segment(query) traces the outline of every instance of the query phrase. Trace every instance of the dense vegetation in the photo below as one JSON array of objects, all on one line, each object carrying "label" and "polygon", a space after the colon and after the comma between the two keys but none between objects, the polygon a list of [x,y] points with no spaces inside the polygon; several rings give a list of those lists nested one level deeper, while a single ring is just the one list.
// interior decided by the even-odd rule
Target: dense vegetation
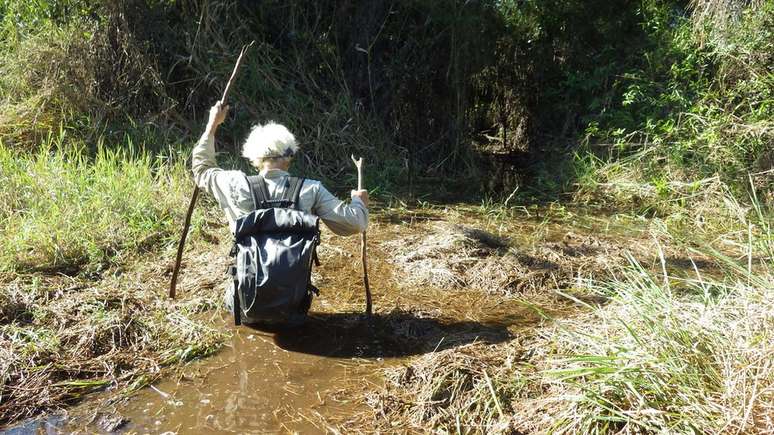
[{"label": "dense vegetation", "polygon": [[[715,213],[727,190],[746,203],[752,188],[765,206],[772,202],[772,43],[774,7],[770,1],[747,3],[643,1],[639,2],[509,1],[487,2],[300,2],[202,2],[42,0],[34,2],[1,1],[0,136],[8,160],[42,148],[82,159],[112,149],[147,166],[149,172],[163,162],[180,165],[199,133],[208,107],[216,100],[241,45],[256,39],[233,96],[234,114],[220,140],[224,156],[233,158],[251,123],[273,118],[287,124],[300,136],[305,153],[296,169],[339,186],[353,182],[347,159],[351,152],[367,156],[369,183],[378,194],[427,194],[421,183],[444,186],[435,196],[447,191],[471,197],[518,198],[520,202],[555,198],[557,193],[574,192],[576,200],[669,217],[679,228],[724,229]],[[169,239],[171,227],[158,224],[173,217],[170,198],[163,207],[146,207],[146,235],[136,234],[139,239]],[[15,199],[4,196],[2,213],[25,208]],[[116,246],[94,246],[82,258],[105,257],[96,250],[114,251]],[[19,215],[3,224],[0,232],[15,233]],[[41,162],[35,178],[52,177]],[[25,184],[12,178],[6,186]]]},{"label": "dense vegetation", "polygon": [[[61,126],[92,143],[101,135],[118,144],[125,133],[139,143],[191,142],[199,131],[207,107],[217,98],[240,46],[251,40],[259,41],[234,95],[235,109],[227,142],[237,147],[251,123],[273,117],[288,124],[304,139],[307,170],[335,181],[344,180],[340,167],[349,151],[366,152],[380,170],[379,184],[397,189],[393,181],[409,174],[413,177],[491,175],[493,167],[518,174],[517,180],[501,175],[496,183],[480,187],[510,191],[518,181],[536,192],[571,188],[575,178],[589,175],[590,155],[613,161],[644,154],[641,181],[663,190],[672,181],[690,182],[720,174],[725,182],[746,186],[746,172],[769,169],[772,7],[770,2],[756,2],[752,7],[722,6],[720,2],[575,2],[571,1],[481,2],[270,2],[168,2],[63,0],[30,2],[5,2],[0,6],[3,22],[2,136],[17,146],[34,145]],[[559,175],[549,176],[561,162],[567,164]]]},{"label": "dense vegetation", "polygon": [[[44,352],[34,346],[41,336],[53,336],[43,304],[52,296],[39,288],[39,276],[53,272],[99,280],[102,273],[137,256],[170,252],[183,214],[190,181],[184,166],[211,104],[218,98],[241,46],[255,40],[231,97],[232,113],[218,140],[222,156],[237,165],[236,153],[251,124],[271,119],[286,124],[299,136],[304,154],[295,168],[341,189],[353,183],[349,153],[366,156],[368,183],[378,198],[480,200],[494,220],[512,216],[517,205],[561,201],[653,218],[659,239],[713,257],[726,273],[725,278],[688,280],[682,295],[672,295],[669,278],[652,277],[635,262],[617,280],[589,286],[614,302],[594,313],[608,328],[595,337],[582,327],[565,327],[545,344],[558,352],[534,379],[578,398],[561,412],[561,424],[579,431],[610,430],[689,431],[731,424],[745,431],[748,423],[721,416],[736,409],[731,399],[751,372],[726,366],[732,355],[742,355],[752,368],[759,353],[770,354],[772,241],[771,214],[774,197],[774,1],[453,0],[384,2],[375,0],[263,1],[189,0],[0,0],[0,286],[0,340],[27,351],[0,363],[0,398],[25,364],[33,368],[73,346],[52,339]],[[150,336],[175,335],[148,320],[131,346],[153,352]],[[202,331],[173,339],[183,361],[202,334],[214,348],[215,333]],[[696,343],[709,349],[691,370],[676,363]],[[761,385],[774,385],[771,368],[754,373]],[[734,326],[690,335],[708,321]],[[193,230],[203,236],[206,218],[199,212]],[[157,302],[154,316],[160,319],[169,308]],[[199,301],[189,311],[198,312],[213,301]],[[517,396],[505,382],[501,398]],[[640,397],[635,384],[653,393]],[[77,356],[91,353],[75,345]],[[578,351],[563,361],[558,354]],[[35,333],[21,333],[34,323]],[[739,270],[739,258],[750,264]]]}]

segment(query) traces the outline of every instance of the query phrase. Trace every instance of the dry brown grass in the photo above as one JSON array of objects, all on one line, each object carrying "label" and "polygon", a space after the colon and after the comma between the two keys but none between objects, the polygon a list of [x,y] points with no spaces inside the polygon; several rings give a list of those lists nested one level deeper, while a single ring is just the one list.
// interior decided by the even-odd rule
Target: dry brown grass
[{"label": "dry brown grass", "polygon": [[511,367],[518,355],[513,349],[513,344],[491,345],[480,343],[473,343],[421,356],[409,365],[387,370],[385,388],[380,391],[373,391],[367,394],[366,401],[372,407],[374,420],[381,430],[403,430],[420,432],[432,428],[443,432],[510,433],[510,404],[503,400],[517,393],[516,389],[505,388],[499,383],[493,383],[492,379],[500,379]]},{"label": "dry brown grass", "polygon": [[165,367],[212,353],[222,345],[225,334],[213,328],[202,313],[211,311],[220,304],[220,291],[211,291],[221,283],[225,256],[220,252],[208,251],[187,259],[188,266],[181,281],[182,299],[171,301],[167,299],[168,270],[165,264],[154,262],[155,258],[145,257],[126,270],[118,267],[108,271],[99,280],[61,275],[21,276],[3,284],[0,297],[0,423],[8,423],[34,415],[42,410],[58,409],[98,390],[109,389],[119,393],[132,391],[161,376]]},{"label": "dry brown grass", "polygon": [[566,232],[560,241],[539,243],[533,247],[518,245],[505,238],[472,226],[446,223],[425,223],[421,231],[384,243],[385,249],[393,253],[392,260],[400,269],[403,282],[408,286],[433,286],[445,289],[471,288],[494,294],[517,295],[544,293],[548,289],[571,287],[578,278],[605,275],[611,265],[623,263],[626,246],[603,237]]}]

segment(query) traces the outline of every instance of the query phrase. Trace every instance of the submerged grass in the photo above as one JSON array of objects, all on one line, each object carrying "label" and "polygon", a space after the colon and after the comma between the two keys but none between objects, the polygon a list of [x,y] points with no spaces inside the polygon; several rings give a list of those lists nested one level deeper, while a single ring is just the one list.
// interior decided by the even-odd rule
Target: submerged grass
[{"label": "submerged grass", "polygon": [[[219,321],[219,315],[210,320],[203,312],[211,312],[219,300],[218,292],[195,293],[186,291],[184,300],[168,301],[165,290],[168,279],[164,266],[150,258],[139,259],[134,266],[116,267],[98,281],[83,278],[41,274],[20,276],[0,286],[0,298],[5,302],[0,320],[0,425],[35,415],[40,411],[54,410],[74,402],[91,392],[108,388],[118,393],[130,393],[160,377],[165,367],[211,354],[223,345],[226,334],[213,324]],[[222,263],[210,255],[188,260],[194,271],[188,271],[180,286],[184,289],[213,287]]]}]

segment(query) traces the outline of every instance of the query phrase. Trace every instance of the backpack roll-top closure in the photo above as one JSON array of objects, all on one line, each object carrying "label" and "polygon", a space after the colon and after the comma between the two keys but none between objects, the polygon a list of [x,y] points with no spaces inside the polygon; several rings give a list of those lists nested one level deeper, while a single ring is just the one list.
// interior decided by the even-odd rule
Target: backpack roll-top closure
[{"label": "backpack roll-top closure", "polygon": [[234,234],[236,239],[238,240],[248,236],[255,236],[259,234],[282,233],[293,233],[300,234],[304,233],[315,234],[319,231],[319,219],[317,216],[297,210],[281,208],[267,208],[253,211],[237,220]]}]

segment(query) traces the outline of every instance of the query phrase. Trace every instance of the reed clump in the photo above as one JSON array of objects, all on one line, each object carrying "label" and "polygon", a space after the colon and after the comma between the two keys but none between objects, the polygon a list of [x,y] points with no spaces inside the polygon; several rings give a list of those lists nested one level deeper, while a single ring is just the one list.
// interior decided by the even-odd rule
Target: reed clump
[{"label": "reed clump", "polygon": [[630,269],[605,289],[613,298],[609,306],[594,311],[586,320],[558,322],[557,327],[544,332],[537,344],[552,346],[553,352],[541,365],[541,376],[553,405],[542,408],[542,412],[551,416],[553,430],[563,433],[586,432],[655,432],[666,430],[684,433],[700,429],[715,432],[734,431],[763,433],[772,429],[772,422],[767,419],[774,390],[774,371],[766,359],[771,352],[772,302],[770,274],[738,275],[737,279],[715,280],[700,276],[681,282],[679,290],[662,276],[647,273],[633,260]]}]

